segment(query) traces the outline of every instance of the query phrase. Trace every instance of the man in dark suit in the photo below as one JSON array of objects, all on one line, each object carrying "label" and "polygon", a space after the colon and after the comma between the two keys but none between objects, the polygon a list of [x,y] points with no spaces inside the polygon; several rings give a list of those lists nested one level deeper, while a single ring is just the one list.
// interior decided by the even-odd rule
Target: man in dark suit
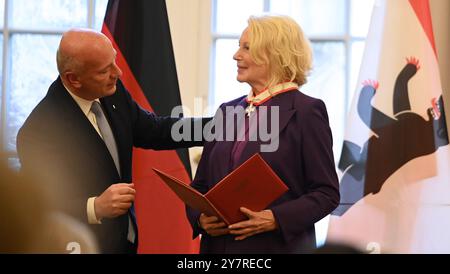
[{"label": "man in dark suit", "polygon": [[135,197],[135,191],[131,176],[133,147],[162,150],[202,145],[202,142],[175,142],[171,134],[171,127],[180,119],[167,117],[159,117],[142,109],[131,97],[119,80],[122,73],[115,61],[116,53],[109,39],[104,35],[95,31],[77,29],[66,32],[61,39],[57,55],[57,61],[59,76],[51,85],[47,94],[32,112],[20,130],[17,139],[17,148],[23,171],[30,172],[46,183],[64,199],[59,204],[62,210],[89,224],[99,241],[101,253],[121,253],[136,252],[137,242],[137,229],[132,205]]}]

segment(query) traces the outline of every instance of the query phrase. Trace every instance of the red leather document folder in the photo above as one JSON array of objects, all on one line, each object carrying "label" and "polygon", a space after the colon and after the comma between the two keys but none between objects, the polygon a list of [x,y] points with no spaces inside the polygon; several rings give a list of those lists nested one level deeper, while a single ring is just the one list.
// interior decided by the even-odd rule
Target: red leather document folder
[{"label": "red leather document folder", "polygon": [[224,178],[204,195],[185,183],[163,172],[153,168],[156,173],[174,192],[185,204],[210,216],[216,216],[223,220],[227,225],[248,219],[240,210],[240,207],[245,207],[253,211],[260,211],[267,208],[268,205],[288,190],[287,186],[283,182],[263,159],[259,154],[256,154]]}]

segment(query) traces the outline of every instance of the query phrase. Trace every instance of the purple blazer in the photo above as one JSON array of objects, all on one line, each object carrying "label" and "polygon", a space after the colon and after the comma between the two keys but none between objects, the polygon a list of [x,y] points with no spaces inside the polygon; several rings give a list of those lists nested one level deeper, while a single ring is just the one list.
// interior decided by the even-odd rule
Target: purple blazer
[{"label": "purple blazer", "polygon": [[[187,207],[187,215],[192,226],[194,238],[202,233],[200,253],[300,253],[309,252],[316,247],[314,224],[334,210],[340,201],[339,185],[334,163],[332,147],[332,135],[329,125],[327,112],[324,103],[320,100],[308,96],[296,90],[278,95],[264,104],[268,106],[279,106],[279,148],[274,152],[265,152],[259,153],[289,188],[287,192],[268,207],[272,210],[279,227],[276,231],[258,234],[241,241],[234,241],[235,236],[229,235],[214,237],[210,236],[198,226],[199,212]],[[205,193],[224,177],[232,171],[231,160],[231,153],[234,143],[230,141],[212,141],[205,144],[203,154],[194,180],[191,185],[200,192]],[[256,153],[260,152],[261,141],[248,142],[237,162],[237,166],[241,164]],[[222,104],[220,108],[225,111],[226,106],[248,105],[242,97],[227,103]],[[227,129],[227,120],[223,126]]]}]

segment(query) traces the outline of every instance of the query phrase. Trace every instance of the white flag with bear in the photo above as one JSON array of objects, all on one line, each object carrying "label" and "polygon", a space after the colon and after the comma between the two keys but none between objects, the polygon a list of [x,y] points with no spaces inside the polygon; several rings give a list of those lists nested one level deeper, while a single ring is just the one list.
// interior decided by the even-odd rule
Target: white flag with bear
[{"label": "white flag with bear", "polygon": [[449,145],[437,55],[428,0],[383,0],[375,3],[357,88],[350,113],[341,158],[339,162],[341,202],[330,220],[327,242],[336,242],[354,246],[364,251],[374,253],[450,253],[450,180]]}]

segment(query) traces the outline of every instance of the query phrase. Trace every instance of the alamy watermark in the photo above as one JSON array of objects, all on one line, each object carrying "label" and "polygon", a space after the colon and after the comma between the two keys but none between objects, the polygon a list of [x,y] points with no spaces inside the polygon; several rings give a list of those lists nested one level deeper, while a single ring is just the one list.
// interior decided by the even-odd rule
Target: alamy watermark
[{"label": "alamy watermark", "polygon": [[[218,109],[215,114],[212,120],[203,126],[201,119],[181,119],[173,125],[171,132],[172,138],[176,141],[200,141],[203,139],[209,142],[213,141],[242,142],[256,142],[260,143],[260,152],[274,152],[278,150],[279,144],[280,118],[278,106],[259,106],[252,112],[248,112],[243,106],[226,106]],[[190,117],[192,112],[185,106],[176,106],[171,113],[171,117],[182,117],[180,116]],[[201,99],[196,99],[194,106],[194,113],[198,114],[201,108]],[[206,111],[204,111],[202,116],[205,116]]]}]

